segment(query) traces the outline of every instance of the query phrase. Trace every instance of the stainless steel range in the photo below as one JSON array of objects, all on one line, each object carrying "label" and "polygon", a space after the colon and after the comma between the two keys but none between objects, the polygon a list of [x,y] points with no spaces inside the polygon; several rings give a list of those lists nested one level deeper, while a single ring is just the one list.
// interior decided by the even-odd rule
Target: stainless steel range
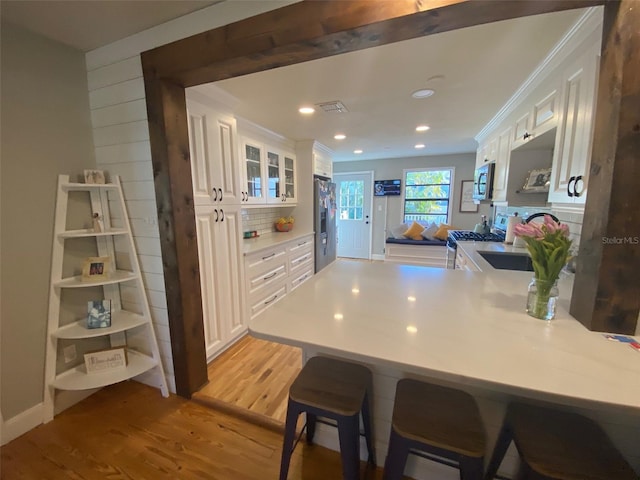
[{"label": "stainless steel range", "polygon": [[455,264],[457,245],[457,241],[495,242],[504,242],[505,236],[503,232],[489,233],[476,233],[472,231],[464,230],[452,230],[448,232],[447,247],[447,269],[455,269]]}]

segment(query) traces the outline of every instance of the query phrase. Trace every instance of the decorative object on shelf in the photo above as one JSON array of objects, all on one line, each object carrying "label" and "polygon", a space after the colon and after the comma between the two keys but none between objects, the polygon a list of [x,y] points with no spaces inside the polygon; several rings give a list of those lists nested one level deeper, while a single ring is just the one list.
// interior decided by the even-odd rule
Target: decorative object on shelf
[{"label": "decorative object on shelf", "polygon": [[558,296],[557,281],[561,271],[569,259],[572,241],[568,238],[569,232],[567,225],[557,222],[549,215],[544,215],[544,223],[530,223],[515,225],[514,230],[515,235],[525,241],[532,260],[534,271],[534,277],[529,286],[526,310],[528,314],[536,318],[551,320],[555,315],[556,302]]},{"label": "decorative object on shelf", "polygon": [[107,299],[101,300],[93,300],[88,302],[87,328],[91,329],[100,328],[106,328],[111,326],[111,300]]},{"label": "decorative object on shelf", "polygon": [[105,256],[101,257],[89,257],[84,260],[82,272],[82,281],[85,282],[101,281],[107,279],[110,273],[110,265],[111,261],[110,257]]},{"label": "decorative object on shelf", "polygon": [[84,358],[87,374],[94,374],[126,369],[127,363],[127,352],[125,347],[118,347],[109,349],[85,353]]},{"label": "decorative object on shelf", "polygon": [[100,170],[84,170],[84,178],[86,184],[104,184],[106,183],[104,171]]},{"label": "decorative object on shelf", "polygon": [[102,218],[98,212],[94,213],[92,217],[93,231],[96,233],[102,233],[104,230]]},{"label": "decorative object on shelf", "polygon": [[459,212],[462,213],[477,213],[479,209],[479,205],[473,202],[473,190],[474,184],[473,180],[462,180],[461,183],[460,199]]},{"label": "decorative object on shelf", "polygon": [[547,168],[545,169],[538,169],[532,170],[528,173],[527,178],[523,187],[522,188],[522,193],[541,192],[539,193],[549,192],[550,182],[551,168]]},{"label": "decorative object on shelf", "polygon": [[294,218],[291,216],[287,217],[281,217],[276,221],[275,225],[276,231],[281,232],[288,232],[292,230],[294,222]]}]

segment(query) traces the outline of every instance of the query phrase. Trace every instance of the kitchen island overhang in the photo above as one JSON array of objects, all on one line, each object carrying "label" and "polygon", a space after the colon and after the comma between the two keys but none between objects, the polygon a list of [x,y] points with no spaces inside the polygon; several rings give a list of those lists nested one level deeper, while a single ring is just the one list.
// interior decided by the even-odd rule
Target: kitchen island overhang
[{"label": "kitchen island overhang", "polygon": [[[375,436],[380,458],[384,458],[390,415],[388,400],[393,398],[394,379],[411,376],[456,386],[488,401],[485,407],[489,437],[496,435],[503,410],[510,398],[551,402],[562,408],[576,409],[603,422],[608,432],[616,431],[614,425],[623,423],[640,437],[640,353],[626,345],[606,340],[602,333],[590,331],[567,313],[571,288],[570,279],[563,279],[560,285],[561,296],[556,318],[550,321],[537,320],[525,314],[526,290],[532,273],[504,271],[469,272],[375,262],[339,260],[259,316],[249,326],[250,333],[259,338],[302,347],[307,358],[316,354],[331,355],[365,363],[374,369],[374,389],[384,411],[377,412],[382,425]],[[636,451],[628,461],[638,470],[640,462]],[[624,445],[616,444],[624,454],[636,447]],[[425,468],[417,460],[414,467],[419,471]]]}]

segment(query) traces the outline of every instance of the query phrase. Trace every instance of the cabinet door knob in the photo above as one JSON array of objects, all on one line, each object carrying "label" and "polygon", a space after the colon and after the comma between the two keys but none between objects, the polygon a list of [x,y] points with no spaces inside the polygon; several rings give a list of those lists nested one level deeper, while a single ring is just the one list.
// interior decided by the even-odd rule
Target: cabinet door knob
[{"label": "cabinet door knob", "polygon": [[523,140],[526,140],[532,136],[530,133],[526,132],[525,132],[523,136]]},{"label": "cabinet door knob", "polygon": [[224,222],[224,212],[221,208],[220,212],[221,214],[221,222]]},{"label": "cabinet door knob", "polygon": [[567,195],[570,197],[574,197],[574,192],[571,188],[572,183],[575,182],[576,178],[577,177],[573,176],[572,177],[571,176],[567,185]]},{"label": "cabinet door knob", "polygon": [[216,188],[214,187],[212,190],[212,191],[215,195],[214,197],[214,201],[217,201],[218,193]]},{"label": "cabinet door knob", "polygon": [[223,193],[221,188],[218,188],[220,197],[220,199],[218,200],[222,201],[223,199]]},{"label": "cabinet door knob", "polygon": [[215,220],[215,222],[218,222],[219,218],[219,214],[217,209],[214,209],[215,215],[216,215]]}]

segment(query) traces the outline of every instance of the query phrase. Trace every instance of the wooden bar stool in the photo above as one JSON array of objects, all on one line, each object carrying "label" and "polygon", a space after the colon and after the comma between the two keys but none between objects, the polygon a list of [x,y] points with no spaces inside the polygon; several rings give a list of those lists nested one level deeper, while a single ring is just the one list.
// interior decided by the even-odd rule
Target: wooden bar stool
[{"label": "wooden bar stool", "polygon": [[430,455],[436,455],[453,461],[460,470],[460,478],[466,480],[483,479],[484,457],[486,447],[485,432],[476,402],[470,394],[454,389],[430,384],[410,379],[402,379],[397,383],[388,453],[384,469],[384,480],[398,480],[402,478],[409,453],[426,452],[425,458],[438,461]]},{"label": "wooden bar stool", "polygon": [[521,460],[521,468],[517,478],[532,478],[546,480],[635,480],[639,478],[613,445],[602,429],[590,419],[575,413],[556,410],[551,408],[515,403],[509,405],[486,475],[487,480],[493,479],[512,440],[514,441]]},{"label": "wooden bar stool", "polygon": [[291,456],[297,443],[295,436],[297,419],[301,412],[306,412],[307,443],[312,443],[318,416],[332,419],[337,422],[343,474],[344,480],[355,480],[359,478],[360,470],[359,416],[361,411],[362,416],[369,463],[375,465],[375,453],[373,447],[371,420],[372,375],[369,369],[360,365],[324,357],[317,356],[309,359],[290,387],[280,471],[280,480],[286,480],[288,473]]}]

